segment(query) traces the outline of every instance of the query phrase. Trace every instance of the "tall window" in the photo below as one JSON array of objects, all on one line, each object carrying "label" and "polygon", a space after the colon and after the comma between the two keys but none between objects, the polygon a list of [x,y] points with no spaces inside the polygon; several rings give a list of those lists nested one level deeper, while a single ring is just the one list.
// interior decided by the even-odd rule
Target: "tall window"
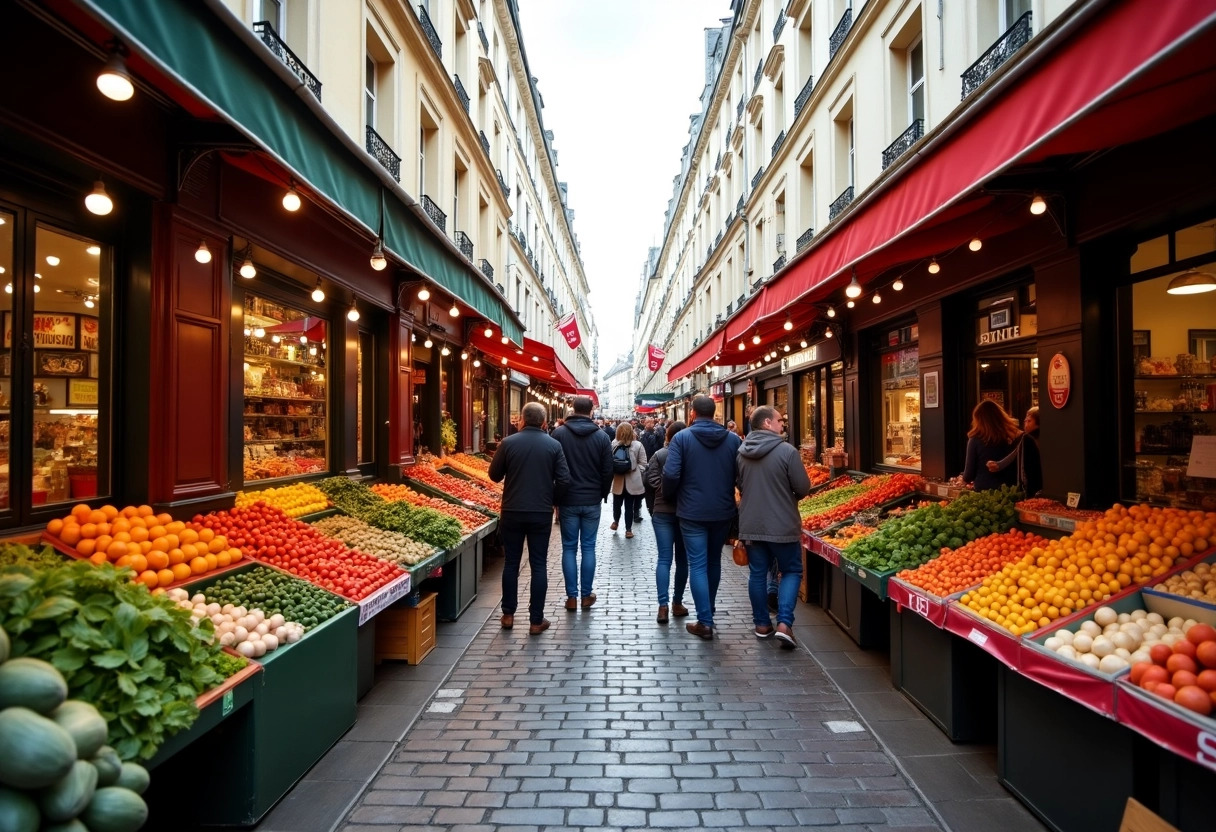
[{"label": "tall window", "polygon": [[377,69],[375,60],[368,54],[365,58],[365,122],[367,126],[375,129],[377,123],[376,114],[377,86]]},{"label": "tall window", "polygon": [[908,88],[910,123],[924,118],[925,97],[924,88],[925,79],[923,55],[923,40],[919,39],[908,51]]},{"label": "tall window", "polygon": [[1006,30],[1014,24],[1022,15],[1031,10],[1031,0],[1001,0],[1001,5],[1000,9],[1001,13],[1000,28],[1002,32]]},{"label": "tall window", "polygon": [[855,145],[854,121],[851,117],[848,122],[848,185],[852,187],[855,183]]},{"label": "tall window", "polygon": [[254,21],[267,21],[281,37],[285,38],[286,32],[285,0],[257,0],[255,6]]}]

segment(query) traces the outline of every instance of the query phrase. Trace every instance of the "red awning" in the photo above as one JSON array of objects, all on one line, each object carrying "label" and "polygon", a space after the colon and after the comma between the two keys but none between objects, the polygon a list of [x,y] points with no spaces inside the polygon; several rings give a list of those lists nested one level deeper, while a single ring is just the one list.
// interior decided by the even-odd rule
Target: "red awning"
[{"label": "red awning", "polygon": [[719,328],[710,335],[707,340],[698,347],[689,355],[676,364],[668,373],[668,380],[673,381],[693,372],[719,356],[723,349],[725,332],[723,328]]},{"label": "red awning", "polygon": [[[982,193],[983,184],[1000,173],[1059,154],[1085,152],[1125,144],[1170,130],[1216,113],[1216,0],[1164,3],[1153,0],[1116,0],[1082,23],[1059,45],[1046,44],[1012,83],[982,102],[917,152],[918,158],[861,200],[841,224],[830,228],[726,325],[728,335],[790,312],[798,302],[822,298],[846,281],[852,267],[863,282],[895,266],[943,252],[978,234],[976,211],[1000,200]],[[977,216],[990,237],[1034,219],[1027,213],[990,209]],[[668,373],[672,381],[704,364],[699,350]]]},{"label": "red awning", "polygon": [[593,407],[598,408],[599,406],[599,401],[597,393],[594,389],[585,388],[581,388],[576,391],[576,395],[588,396],[591,399]]},{"label": "red awning", "polygon": [[303,318],[272,325],[264,328],[267,334],[283,334],[304,335],[308,340],[319,342],[325,340],[326,334],[326,320],[321,318],[307,316]]},{"label": "red awning", "polygon": [[539,384],[546,384],[558,392],[575,393],[581,388],[577,380],[556,354],[552,347],[525,337],[521,347],[511,343],[503,344],[500,329],[490,326],[491,336],[485,337],[485,326],[473,330],[470,345],[484,354],[500,367],[508,368],[527,375]]},{"label": "red awning", "polygon": [[635,406],[634,411],[640,414],[647,414],[656,412],[658,409],[658,407],[652,406]]}]

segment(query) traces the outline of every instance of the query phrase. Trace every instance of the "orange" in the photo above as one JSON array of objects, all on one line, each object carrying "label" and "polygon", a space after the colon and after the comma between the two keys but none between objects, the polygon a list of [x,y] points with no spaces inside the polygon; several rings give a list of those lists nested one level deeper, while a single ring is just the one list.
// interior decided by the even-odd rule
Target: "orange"
[{"label": "orange", "polygon": [[162,536],[159,536],[151,541],[151,549],[162,552],[168,552],[172,547],[166,537]]},{"label": "orange", "polygon": [[132,560],[131,555],[123,555],[114,562],[114,565],[119,568],[130,567]]},{"label": "orange", "polygon": [[134,570],[141,573],[148,570],[148,563],[146,557],[142,554],[131,554],[131,565]]},{"label": "orange", "polygon": [[138,555],[142,557],[142,550],[139,543],[128,542],[124,544],[126,549],[126,553],[133,556]]},{"label": "orange", "polygon": [[232,562],[236,562],[241,560],[243,556],[243,552],[238,548],[235,547],[228,550],[228,555],[229,553]]},{"label": "orange", "polygon": [[150,552],[152,548],[151,541],[143,541],[138,544],[140,549],[140,553],[146,556]]},{"label": "orange", "polygon": [[143,526],[133,526],[130,533],[132,541],[137,542],[142,542],[150,539],[148,529]]},{"label": "orange", "polygon": [[143,517],[136,516],[129,519],[133,531],[136,528],[147,528],[147,523]]},{"label": "orange", "polygon": [[137,507],[133,506],[127,506],[122,509],[120,513],[123,518],[128,518],[128,519],[137,515],[138,511]]},{"label": "orange", "polygon": [[108,522],[97,524],[98,536],[106,535],[110,535],[112,531],[112,525]]},{"label": "orange", "polygon": [[168,555],[168,560],[171,565],[181,564],[185,562],[185,556],[183,552],[180,548],[174,548],[169,550]]},{"label": "orange", "polygon": [[60,536],[63,542],[70,546],[75,546],[81,539],[81,528],[77,524],[63,527]]},{"label": "orange", "polygon": [[179,546],[181,542],[177,534],[171,533],[165,535],[165,539],[169,542],[169,549],[176,548]]},{"label": "orange", "polygon": [[105,513],[100,510],[92,510],[88,517],[88,522],[94,524],[98,524],[106,522],[108,518],[106,517]]},{"label": "orange", "polygon": [[192,543],[186,543],[181,545],[181,550],[184,554],[187,561],[192,559],[200,554],[198,548]]},{"label": "orange", "polygon": [[113,534],[129,532],[131,525],[129,519],[124,517],[120,517],[111,522],[111,530]]},{"label": "orange", "polygon": [[97,552],[89,558],[90,562],[99,566],[108,562],[105,552]]},{"label": "orange", "polygon": [[50,521],[47,526],[48,533],[55,536],[59,536],[65,525],[63,520],[57,518]]},{"label": "orange", "polygon": [[181,521],[175,521],[165,524],[166,531],[170,534],[179,534],[185,527],[185,523]]},{"label": "orange", "polygon": [[125,543],[133,542],[130,532],[126,531],[122,531],[120,532],[116,532],[113,536],[115,540]]},{"label": "orange", "polygon": [[102,506],[100,510],[106,515],[107,520],[112,520],[119,516],[119,510],[112,505],[108,504]]},{"label": "orange", "polygon": [[87,521],[93,509],[87,504],[81,503],[73,507],[71,511],[71,516],[75,518],[80,524]]},{"label": "orange", "polygon": [[190,568],[193,574],[198,575],[204,574],[209,568],[207,561],[202,557],[195,557],[190,560]]},{"label": "orange", "polygon": [[86,538],[81,540],[77,545],[77,550],[82,556],[90,557],[96,550],[96,540]]},{"label": "orange", "polygon": [[198,531],[198,539],[204,542],[209,542],[214,539],[215,533],[212,529],[204,527],[204,528]]},{"label": "orange", "polygon": [[100,535],[95,541],[95,551],[106,551],[113,541],[112,537],[108,535]]},{"label": "orange", "polygon": [[107,547],[106,552],[108,559],[115,562],[119,559],[127,555],[126,543],[115,540]]},{"label": "orange", "polygon": [[202,556],[208,566],[208,570],[212,570],[218,567],[218,560],[216,555],[208,553],[208,554]]},{"label": "orange", "polygon": [[137,510],[138,516],[143,517],[153,516],[155,513],[153,509],[148,505],[144,504],[139,506]]},{"label": "orange", "polygon": [[150,568],[159,570],[164,569],[169,566],[169,558],[168,554],[162,551],[153,550],[145,554],[149,567]]},{"label": "orange", "polygon": [[214,537],[208,545],[208,552],[215,554],[226,549],[226,540],[222,537]]},{"label": "orange", "polygon": [[180,532],[179,536],[182,543],[196,543],[199,539],[199,533],[193,529],[189,528],[185,528]]},{"label": "orange", "polygon": [[166,587],[174,581],[175,577],[174,572],[166,567],[157,571],[158,585],[162,587]]},{"label": "orange", "polygon": [[172,516],[168,513],[161,513],[156,515],[156,519],[159,525],[167,525],[173,521]]},{"label": "orange", "polygon": [[154,588],[160,585],[157,573],[151,570],[145,570],[140,573],[137,580],[150,588]]},{"label": "orange", "polygon": [[148,528],[149,536],[152,538],[163,537],[167,532],[163,525],[156,524],[158,525],[150,525]]},{"label": "orange", "polygon": [[222,551],[215,555],[218,567],[227,567],[232,561],[230,554],[226,551]]},{"label": "orange", "polygon": [[176,581],[182,581],[191,577],[192,573],[190,566],[184,563],[177,563],[172,566],[171,571]]}]

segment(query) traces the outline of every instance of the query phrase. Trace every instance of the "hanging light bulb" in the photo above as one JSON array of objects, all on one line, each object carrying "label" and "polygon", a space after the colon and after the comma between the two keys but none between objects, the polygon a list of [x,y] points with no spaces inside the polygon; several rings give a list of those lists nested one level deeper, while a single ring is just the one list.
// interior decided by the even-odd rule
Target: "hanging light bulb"
[{"label": "hanging light bulb", "polygon": [[877,291],[876,291],[872,297],[872,302],[877,305],[881,303],[881,297]]},{"label": "hanging light bulb", "polygon": [[826,338],[830,339],[834,337],[834,335],[833,331],[829,328],[825,330],[825,338]]},{"label": "hanging light bulb", "polygon": [[509,343],[509,339],[505,334],[501,336],[500,340],[503,345],[507,345]]},{"label": "hanging light bulb", "polygon": [[462,361],[464,361],[468,360],[469,356],[468,352],[466,351],[462,351],[460,357]]},{"label": "hanging light bulb", "polygon": [[312,356],[316,356],[317,354],[317,347],[313,346],[309,348],[309,355]]},{"label": "hanging light bulb", "polygon": [[982,247],[982,242],[979,237],[975,237],[968,243],[968,248],[973,252],[978,252]]},{"label": "hanging light bulb", "polygon": [[902,291],[904,287],[904,284],[901,278],[896,278],[892,285],[892,289],[895,291]]},{"label": "hanging light bulb", "polygon": [[109,215],[113,209],[113,201],[107,193],[102,180],[96,180],[92,192],[85,197],[85,205],[87,210],[96,215]]},{"label": "hanging light bulb", "polygon": [[845,293],[848,298],[858,298],[862,293],[863,289],[857,278],[855,270],[853,270],[852,278],[846,289]]},{"label": "hanging light bulb", "polygon": [[453,300],[453,304],[449,310],[449,315],[452,317],[459,317],[460,313],[460,310],[457,304]]},{"label": "hanging light bulb", "polygon": [[483,331],[483,336],[486,338],[491,338],[493,334],[492,328],[488,324]]},{"label": "hanging light bulb", "polygon": [[246,257],[238,272],[242,278],[251,279],[255,277],[257,273],[256,269],[250,257]]},{"label": "hanging light bulb", "polygon": [[274,334],[273,336],[272,334],[272,342],[276,344],[280,343],[281,339],[279,335],[278,334]]},{"label": "hanging light bulb", "polygon": [[741,351],[745,350],[745,345],[744,341],[740,341],[739,343],[738,341],[738,350]]},{"label": "hanging light bulb", "polygon": [[504,356],[500,358],[500,363],[504,366],[508,364],[508,359]]},{"label": "hanging light bulb", "polygon": [[800,341],[800,348],[801,348],[805,349],[808,345],[808,343],[805,338]]},{"label": "hanging light bulb", "polygon": [[295,212],[300,209],[302,202],[300,197],[293,184],[282,197],[282,204],[284,209],[290,212]]},{"label": "hanging light bulb", "polygon": [[259,338],[259,339],[264,338],[266,333],[263,327],[259,326],[254,329],[253,332],[254,337]]},{"label": "hanging light bulb", "polygon": [[752,341],[754,345],[759,345],[762,341],[757,329],[752,337]]},{"label": "hanging light bulb", "polygon": [[506,381],[508,377],[506,373],[502,373],[504,374],[501,374],[501,379],[502,381]]},{"label": "hanging light bulb", "polygon": [[851,309],[855,307],[855,301],[852,300],[848,300],[846,304],[847,308]]},{"label": "hanging light bulb", "polygon": [[480,359],[476,358],[473,361],[473,366],[476,368],[480,367],[481,365]]},{"label": "hanging light bulb", "polygon": [[785,344],[783,348],[784,352],[788,353],[791,351],[791,347],[789,344]]},{"label": "hanging light bulb", "polygon": [[134,87],[129,73],[126,68],[119,49],[115,47],[111,52],[102,70],[97,77],[96,84],[102,94],[114,101],[127,101],[133,97]]},{"label": "hanging light bulb", "polygon": [[251,336],[252,332],[251,328],[247,327],[244,327],[244,336],[246,337]]},{"label": "hanging light bulb", "polygon": [[451,354],[450,350],[446,343],[445,343],[441,349],[441,355],[445,357]]},{"label": "hanging light bulb", "polygon": [[1037,216],[1046,212],[1047,206],[1043,197],[1037,193],[1035,193],[1029,207],[1030,213]]},{"label": "hanging light bulb", "polygon": [[782,328],[786,331],[792,331],[793,325],[791,319],[787,316]]},{"label": "hanging light bulb", "polygon": [[84,307],[91,309],[95,307],[95,301],[93,296],[87,296],[84,300]]},{"label": "hanging light bulb", "polygon": [[425,301],[430,298],[430,293],[428,288],[424,284],[418,291],[417,296],[419,300]]},{"label": "hanging light bulb", "polygon": [[927,268],[928,273],[933,274],[938,274],[942,269],[934,257],[930,262]]},{"label": "hanging light bulb", "polygon": [[384,253],[381,239],[377,238],[370,260],[370,264],[373,269],[377,271],[383,271],[387,266],[387,260]]},{"label": "hanging light bulb", "polygon": [[318,277],[316,284],[311,294],[312,301],[319,303],[325,300],[325,294],[322,288],[322,283],[320,278]]},{"label": "hanging light bulb", "polygon": [[306,335],[301,335],[299,339],[299,343],[302,345],[306,345],[308,343],[308,339]]},{"label": "hanging light bulb", "polygon": [[357,303],[356,299],[352,297],[351,305],[347,313],[347,319],[353,322],[359,320],[360,314],[357,307]]},{"label": "hanging light bulb", "polygon": [[834,307],[828,307],[826,314],[828,318],[832,318],[836,317],[836,312]]},{"label": "hanging light bulb", "polygon": [[205,240],[202,240],[194,255],[197,262],[204,264],[210,263],[212,259],[212,255]]},{"label": "hanging light bulb", "polygon": [[433,348],[433,342],[429,334],[424,341],[424,347],[428,349]]},{"label": "hanging light bulb", "polygon": [[8,294],[13,294],[13,287],[11,282],[5,285],[4,291]]}]

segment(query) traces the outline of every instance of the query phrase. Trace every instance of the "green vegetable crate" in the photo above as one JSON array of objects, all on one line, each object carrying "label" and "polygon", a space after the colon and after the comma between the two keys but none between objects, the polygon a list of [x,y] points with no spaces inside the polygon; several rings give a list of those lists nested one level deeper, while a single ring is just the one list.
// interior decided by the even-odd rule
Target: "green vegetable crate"
[{"label": "green vegetable crate", "polygon": [[849,560],[842,554],[839,567],[848,575],[878,596],[879,600],[886,601],[887,597],[887,581],[899,570],[879,571],[865,568]]}]

